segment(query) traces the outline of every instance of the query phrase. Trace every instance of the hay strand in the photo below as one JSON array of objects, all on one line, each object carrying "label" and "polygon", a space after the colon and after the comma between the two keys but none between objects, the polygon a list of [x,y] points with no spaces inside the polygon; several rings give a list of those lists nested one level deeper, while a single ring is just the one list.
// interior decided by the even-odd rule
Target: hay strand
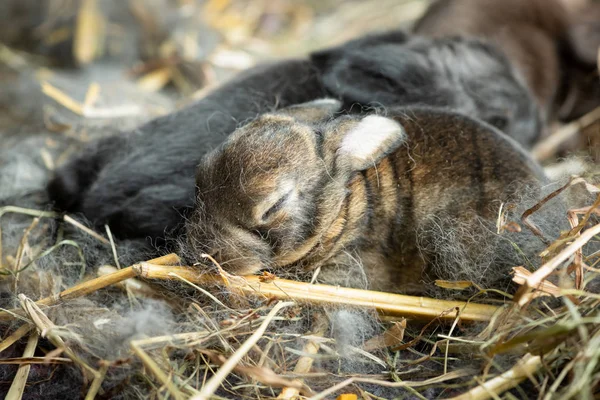
[{"label": "hay strand", "polygon": [[98,372],[81,359],[74,351],[69,348],[61,337],[54,331],[55,325],[42,311],[33,301],[21,293],[18,297],[20,301],[23,309],[31,320],[32,320],[41,336],[46,338],[58,349],[62,349],[69,358],[81,368],[86,378],[90,376],[94,378],[98,378]]},{"label": "hay strand", "polygon": [[[305,344],[302,351],[305,355],[299,358],[294,369],[294,374],[301,374],[310,372],[315,358],[310,356],[317,354],[320,348],[320,343],[314,339],[311,339]],[[319,313],[315,319],[314,325],[316,328],[311,336],[316,337],[323,337],[328,327],[328,322],[323,314]],[[290,400],[295,399],[300,395],[300,391],[295,387],[286,387],[281,392],[277,398],[279,400]],[[302,381],[297,380],[301,385]]]},{"label": "hay strand", "polygon": [[[245,276],[231,281],[228,287],[237,289],[249,295],[260,296],[266,299],[285,299],[318,304],[337,305],[374,308],[383,315],[404,316],[431,319],[439,317],[443,319],[454,320],[460,311],[460,319],[464,321],[489,321],[498,310],[498,306],[457,301],[441,300],[423,297],[404,295],[318,284],[313,284],[276,278],[268,282],[264,282],[260,276]],[[139,276],[149,279],[174,280],[178,276],[195,283],[202,284],[223,284],[221,278],[217,276],[200,274],[198,270],[190,267],[168,267],[157,265],[148,262],[137,264],[133,267]]]},{"label": "hay strand", "polygon": [[145,366],[167,389],[172,396],[177,400],[183,400],[185,397],[175,386],[171,380],[162,370],[157,364],[139,345],[138,341],[132,341],[130,344],[131,349],[140,359]]},{"label": "hay strand", "polygon": [[518,303],[521,306],[525,305],[530,299],[529,293],[540,285],[544,279],[548,276],[566,260],[576,252],[596,235],[600,234],[600,223],[586,230],[575,240],[558,254],[534,272],[526,279],[525,283],[521,288],[515,297],[515,299]]},{"label": "hay strand", "polygon": [[[276,278],[266,283],[260,276],[247,276],[229,280],[228,288],[239,290],[248,295],[259,296],[268,300],[273,299],[293,300],[315,304],[339,305],[374,308],[383,315],[431,319],[438,318],[454,320],[458,314],[463,321],[489,321],[499,308],[491,305],[404,295],[326,285],[319,285]],[[57,294],[35,302],[39,306],[54,305],[66,300],[84,296],[103,288],[137,276],[148,279],[171,280],[184,280],[199,284],[224,284],[221,276],[202,274],[196,268],[167,265],[179,259],[176,255],[171,254],[160,258],[137,264],[109,274],[84,282]],[[0,320],[8,320],[15,313],[19,314],[18,310],[0,312]],[[156,260],[166,265],[155,264]]]},{"label": "hay strand", "polygon": [[34,327],[29,324],[23,324],[16,330],[10,335],[3,340],[0,344],[0,352],[6,349],[26,335]]},{"label": "hay strand", "polygon": [[393,382],[357,377],[353,377],[341,382],[322,392],[310,398],[309,400],[321,400],[327,398],[332,394],[354,383],[368,383],[378,385],[385,387],[402,388],[406,388],[421,387],[445,382],[469,375],[473,371],[465,370],[457,370],[436,377],[421,381],[407,381]]},{"label": "hay strand", "polygon": [[109,244],[109,241],[105,238],[93,230],[87,227],[68,215],[64,215],[63,220],[65,222],[70,224],[84,232],[93,237],[99,241],[105,244]]},{"label": "hay strand", "polygon": [[459,396],[452,398],[452,400],[484,400],[492,398],[498,398],[499,395],[508,390],[515,387],[542,367],[542,358],[539,356],[533,356],[527,353],[515,366],[502,374],[478,386]]},{"label": "hay strand", "polygon": [[[24,364],[19,367],[17,373],[6,396],[6,400],[18,400],[22,398],[25,387],[31,366],[30,364]],[[29,337],[26,347],[23,354],[23,358],[28,358],[33,356],[38,342],[39,336],[37,331],[33,331]]]},{"label": "hay strand", "polygon": [[543,161],[548,159],[555,155],[560,149],[563,143],[580,133],[585,128],[600,120],[600,107],[598,107],[583,116],[577,120],[567,124],[558,129],[549,136],[535,146],[532,150],[532,156],[539,161]]},{"label": "hay strand", "polygon": [[[137,271],[131,266],[113,273],[101,276],[79,284],[74,286],[59,293],[37,301],[35,304],[39,306],[48,306],[55,305],[63,301],[84,296],[111,285],[136,277]],[[164,266],[175,264],[180,262],[179,257],[174,254],[170,254],[151,260],[149,260],[158,265],[164,264]],[[21,310],[16,309],[0,312],[0,321],[12,318],[14,314],[23,315]]]},{"label": "hay strand", "polygon": [[225,363],[219,368],[218,372],[209,379],[203,386],[201,392],[197,395],[190,398],[193,400],[209,400],[211,396],[219,387],[223,381],[249,351],[264,334],[268,326],[275,316],[281,309],[294,305],[294,302],[278,302],[271,310],[262,323],[257,329],[239,348],[235,353],[231,355]]}]

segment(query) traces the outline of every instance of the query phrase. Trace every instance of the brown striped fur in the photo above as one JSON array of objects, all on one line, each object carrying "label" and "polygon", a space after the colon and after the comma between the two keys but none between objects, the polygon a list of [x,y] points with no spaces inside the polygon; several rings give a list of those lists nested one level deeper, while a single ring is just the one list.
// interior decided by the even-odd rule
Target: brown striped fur
[{"label": "brown striped fur", "polygon": [[[422,293],[424,282],[440,274],[430,268],[437,256],[426,251],[430,246],[427,227],[438,218],[476,225],[479,219],[494,223],[501,202],[510,201],[514,193],[528,185],[536,186],[545,179],[538,165],[513,141],[490,126],[456,113],[424,108],[389,110],[386,117],[403,127],[403,140],[384,143],[370,162],[363,166],[347,160],[341,151],[345,135],[367,118],[347,115],[329,118],[335,107],[322,107],[313,103],[275,114],[267,114],[235,132],[223,146],[204,158],[197,171],[197,205],[187,226],[186,253],[198,261],[200,253],[210,253],[231,273],[247,275],[268,267],[278,273],[323,267],[322,273],[328,283],[343,283],[357,263],[362,263],[370,288],[407,293]],[[374,132],[364,132],[363,143],[367,144]]]}]

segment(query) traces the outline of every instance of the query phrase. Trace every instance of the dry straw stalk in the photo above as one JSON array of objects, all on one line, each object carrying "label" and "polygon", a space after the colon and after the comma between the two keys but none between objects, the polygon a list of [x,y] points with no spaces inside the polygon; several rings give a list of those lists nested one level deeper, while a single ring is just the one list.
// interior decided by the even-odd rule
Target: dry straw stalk
[{"label": "dry straw stalk", "polygon": [[294,305],[294,302],[280,302],[274,306],[263,322],[249,338],[244,342],[236,352],[232,354],[213,376],[204,384],[200,393],[192,398],[192,400],[208,400],[219,387],[233,369],[240,363],[242,359],[262,337],[271,321],[281,309]]},{"label": "dry straw stalk", "polygon": [[[307,373],[311,370],[314,360],[311,356],[317,354],[320,348],[320,343],[315,340],[309,340],[305,345],[302,352],[306,355],[299,358],[294,369],[294,373],[297,374]],[[319,337],[323,337],[325,334],[329,326],[327,319],[323,314],[318,314],[313,325],[316,329],[312,336]],[[288,400],[297,399],[300,394],[300,389],[293,387],[287,387],[282,390],[276,400]],[[299,379],[298,383],[302,383]]]},{"label": "dry straw stalk", "polygon": [[[30,364],[24,364],[19,367],[16,375],[6,396],[6,400],[14,400],[21,399],[24,391],[31,366]],[[33,331],[29,337],[26,347],[23,354],[25,358],[33,356],[38,342],[39,337],[37,331]]]},{"label": "dry straw stalk", "polygon": [[[265,282],[261,276],[245,276],[238,279],[228,279],[228,288],[240,290],[247,295],[260,296],[269,299],[286,299],[316,304],[339,305],[361,307],[373,307],[384,315],[405,316],[430,319],[439,317],[450,320],[455,320],[458,311],[462,320],[475,321],[489,321],[500,308],[495,306],[457,301],[440,300],[423,297],[411,296],[317,284],[313,284],[276,278]],[[215,275],[208,275],[199,273],[198,269],[188,267],[166,266],[155,265],[148,263],[141,263],[133,267],[141,277],[149,279],[172,280],[182,277],[194,283],[205,284],[223,284],[222,278]]]},{"label": "dry straw stalk", "polygon": [[[459,315],[463,321],[489,321],[501,308],[496,306],[456,301],[441,300],[423,297],[411,296],[325,285],[319,285],[276,278],[266,281],[261,276],[230,277],[225,284],[223,278],[217,275],[201,274],[197,268],[172,265],[180,260],[174,253],[163,257],[122,269],[114,273],[90,280],[75,286],[55,295],[39,300],[36,304],[40,306],[54,305],[69,299],[84,296],[103,288],[137,276],[148,279],[171,280],[178,280],[182,278],[197,284],[215,284],[224,286],[251,296],[259,296],[269,300],[275,299],[292,300],[306,303],[374,308],[383,315],[431,319],[438,318],[453,320]],[[0,320],[12,319],[15,314],[23,314],[18,310],[0,312]]]},{"label": "dry straw stalk", "polygon": [[[70,299],[82,297],[92,293],[98,290],[123,281],[136,277],[136,270],[132,267],[127,267],[111,274],[108,274],[76,285],[59,293],[42,299],[34,303],[39,306],[50,306],[55,305]],[[179,257],[174,254],[169,254],[165,256],[150,260],[152,262],[156,264],[172,265],[179,262]],[[0,321],[12,319],[16,315],[24,315],[24,311],[17,309],[0,312]]]},{"label": "dry straw stalk", "polygon": [[497,377],[493,378],[461,395],[451,399],[454,400],[484,400],[492,398],[498,398],[499,394],[515,387],[524,380],[533,375],[536,371],[542,367],[542,360],[540,356],[534,356],[530,354],[526,354],[515,366]]}]

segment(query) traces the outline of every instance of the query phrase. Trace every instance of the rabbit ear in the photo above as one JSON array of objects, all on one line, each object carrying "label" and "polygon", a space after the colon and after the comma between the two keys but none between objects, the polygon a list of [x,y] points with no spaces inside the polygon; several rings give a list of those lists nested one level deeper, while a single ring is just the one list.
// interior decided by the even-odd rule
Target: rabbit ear
[{"label": "rabbit ear", "polygon": [[310,123],[314,123],[328,119],[341,110],[342,106],[339,101],[331,98],[324,98],[292,106],[281,110],[281,112],[302,122]]},{"label": "rabbit ear", "polygon": [[327,72],[333,65],[337,63],[345,57],[347,52],[355,50],[362,51],[384,44],[391,44],[398,45],[408,41],[408,34],[400,30],[392,30],[390,31],[370,34],[344,43],[338,46],[318,50],[310,54],[310,58],[312,62],[321,73]]},{"label": "rabbit ear", "polygon": [[381,116],[372,115],[364,118],[356,125],[351,128],[344,134],[337,152],[337,161],[350,168],[350,172],[360,171],[372,167],[387,155],[396,149],[401,144],[406,141],[406,134],[404,128],[397,121]]}]

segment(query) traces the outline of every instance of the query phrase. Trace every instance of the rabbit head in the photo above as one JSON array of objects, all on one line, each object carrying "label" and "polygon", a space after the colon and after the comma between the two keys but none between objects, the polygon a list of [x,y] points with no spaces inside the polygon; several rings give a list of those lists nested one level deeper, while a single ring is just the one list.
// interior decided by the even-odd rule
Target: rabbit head
[{"label": "rabbit head", "polygon": [[264,268],[273,268],[294,265],[311,268],[316,267],[310,260],[326,261],[334,252],[334,242],[331,237],[339,234],[341,221],[339,216],[348,192],[347,185],[354,173],[371,167],[401,144],[406,137],[401,124],[385,117],[373,115],[364,117],[338,116],[333,123],[332,118],[341,106],[336,100],[324,99],[292,107],[277,113],[263,115],[236,131],[221,147],[204,157],[197,169],[196,182],[196,207],[187,226],[187,249],[196,257],[203,253],[211,254],[227,272],[238,274],[250,274]]}]

